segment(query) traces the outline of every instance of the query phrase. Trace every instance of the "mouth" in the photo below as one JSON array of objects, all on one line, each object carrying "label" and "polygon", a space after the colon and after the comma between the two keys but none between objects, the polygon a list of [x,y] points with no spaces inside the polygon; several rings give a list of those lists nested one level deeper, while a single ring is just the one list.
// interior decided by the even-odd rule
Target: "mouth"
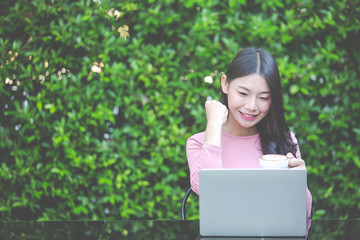
[{"label": "mouth", "polygon": [[252,114],[251,114],[240,112],[240,116],[241,116],[246,120],[250,121],[254,120],[257,116],[258,115]]}]

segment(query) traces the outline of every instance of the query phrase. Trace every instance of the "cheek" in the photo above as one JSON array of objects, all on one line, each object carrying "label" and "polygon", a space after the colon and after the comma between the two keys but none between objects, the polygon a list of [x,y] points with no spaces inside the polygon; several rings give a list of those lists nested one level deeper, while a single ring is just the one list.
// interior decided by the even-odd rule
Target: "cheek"
[{"label": "cheek", "polygon": [[261,104],[261,111],[264,112],[268,112],[271,106],[271,100],[268,101]]},{"label": "cheek", "polygon": [[229,94],[228,96],[228,100],[229,106],[231,105],[235,105],[237,106],[242,104],[242,99],[238,96],[235,94]]}]

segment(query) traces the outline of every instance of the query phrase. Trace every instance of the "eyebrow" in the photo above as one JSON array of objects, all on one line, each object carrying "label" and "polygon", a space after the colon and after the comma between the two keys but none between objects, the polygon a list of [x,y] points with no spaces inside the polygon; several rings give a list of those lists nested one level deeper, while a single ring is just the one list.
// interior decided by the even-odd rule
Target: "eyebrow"
[{"label": "eyebrow", "polygon": [[[251,90],[247,88],[242,86],[239,86],[237,87],[247,91],[251,92]],[[271,92],[269,91],[262,91],[264,92],[260,92],[260,94],[271,94]]]}]

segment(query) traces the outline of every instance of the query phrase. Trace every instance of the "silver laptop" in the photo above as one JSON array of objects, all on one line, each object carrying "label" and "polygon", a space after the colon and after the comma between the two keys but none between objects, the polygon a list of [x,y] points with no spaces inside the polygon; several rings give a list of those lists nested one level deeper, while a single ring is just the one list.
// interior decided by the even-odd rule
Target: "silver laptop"
[{"label": "silver laptop", "polygon": [[200,236],[207,236],[277,237],[304,237],[306,232],[306,197],[307,175],[306,170],[282,169],[202,169],[199,174],[200,182],[199,204],[200,222]]}]

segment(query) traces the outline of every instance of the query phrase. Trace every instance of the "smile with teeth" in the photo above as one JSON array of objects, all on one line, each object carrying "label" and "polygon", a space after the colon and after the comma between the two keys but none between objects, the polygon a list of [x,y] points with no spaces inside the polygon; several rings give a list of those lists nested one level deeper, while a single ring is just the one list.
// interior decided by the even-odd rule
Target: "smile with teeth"
[{"label": "smile with teeth", "polygon": [[253,115],[242,113],[244,116],[249,117],[254,117],[256,115]]},{"label": "smile with teeth", "polygon": [[256,118],[257,115],[252,114],[248,114],[241,112],[240,113],[244,118],[248,120],[252,120],[252,119]]}]

